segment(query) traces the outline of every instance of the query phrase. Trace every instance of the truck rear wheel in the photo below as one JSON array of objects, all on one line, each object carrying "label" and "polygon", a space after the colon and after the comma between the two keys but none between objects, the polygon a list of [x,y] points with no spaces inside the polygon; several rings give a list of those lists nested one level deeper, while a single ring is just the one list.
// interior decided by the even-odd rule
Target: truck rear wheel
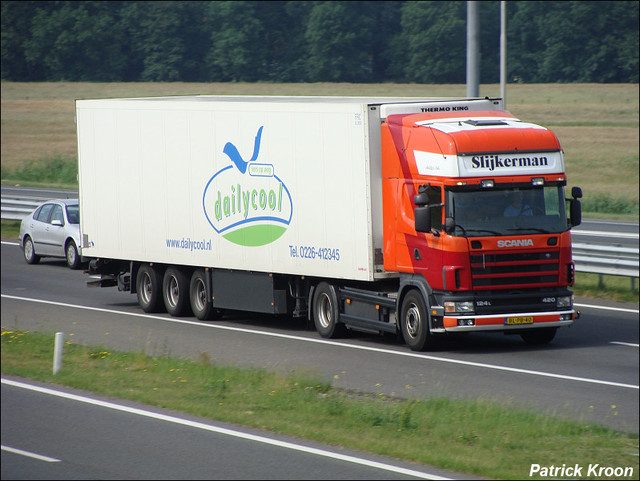
[{"label": "truck rear wheel", "polygon": [[406,295],[402,303],[401,314],[401,329],[403,338],[406,344],[414,351],[422,351],[431,345],[431,336],[428,326],[428,314],[424,299],[418,290],[412,289]]},{"label": "truck rear wheel", "polygon": [[168,313],[173,316],[184,316],[190,314],[190,297],[189,292],[190,290],[189,279],[185,273],[181,269],[174,267],[170,267],[165,270],[163,281],[163,286],[162,290],[165,307]]},{"label": "truck rear wheel", "polygon": [[139,306],[145,311],[149,313],[161,311],[163,306],[162,295],[162,278],[155,268],[147,264],[142,264],[138,271],[136,281],[136,288]]},{"label": "truck rear wheel", "polygon": [[208,297],[206,285],[206,272],[202,269],[197,269],[192,274],[190,282],[190,302],[193,313],[200,320],[211,320],[221,317],[221,311],[213,307]]},{"label": "truck rear wheel", "polygon": [[540,328],[523,331],[520,335],[523,340],[528,344],[539,345],[547,344],[551,342],[555,336],[558,327],[552,327],[550,328]]},{"label": "truck rear wheel", "polygon": [[337,293],[335,287],[325,282],[322,282],[316,287],[313,298],[313,318],[316,329],[322,338],[334,338],[342,336],[346,333],[346,326],[339,322],[339,313]]}]

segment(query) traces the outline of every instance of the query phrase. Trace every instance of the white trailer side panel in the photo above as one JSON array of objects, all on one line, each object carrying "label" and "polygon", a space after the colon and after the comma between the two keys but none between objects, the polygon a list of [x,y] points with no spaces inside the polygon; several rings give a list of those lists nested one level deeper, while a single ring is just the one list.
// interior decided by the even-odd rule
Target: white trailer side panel
[{"label": "white trailer side panel", "polygon": [[372,117],[366,102],[248,101],[217,100],[208,96],[182,98],[142,99],[80,100],[76,102],[79,158],[79,187],[84,254],[94,257],[364,280],[372,280],[376,274],[376,249],[382,253],[379,133],[371,143],[370,131],[377,132],[380,125],[369,125]]}]

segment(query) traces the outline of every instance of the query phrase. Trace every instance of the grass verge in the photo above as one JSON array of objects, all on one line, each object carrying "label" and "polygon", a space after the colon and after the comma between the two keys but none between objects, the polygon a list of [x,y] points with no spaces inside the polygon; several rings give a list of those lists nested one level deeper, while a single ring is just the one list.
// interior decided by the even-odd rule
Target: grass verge
[{"label": "grass verge", "polygon": [[440,467],[451,470],[498,479],[526,479],[533,463],[560,466],[568,460],[581,466],[597,463],[608,466],[633,467],[633,473],[638,473],[638,436],[588,424],[565,420],[504,405],[488,400],[469,401],[440,398],[428,399],[398,399],[365,394],[349,394],[303,373],[279,374],[257,369],[248,370],[217,365],[204,353],[196,360],[150,357],[143,353],[114,351],[102,346],[91,347],[69,343],[65,344],[63,368],[56,376],[52,374],[54,334],[2,329],[2,373],[40,380],[219,420]]},{"label": "grass verge", "polygon": [[37,160],[29,160],[24,162],[20,167],[12,168],[0,167],[2,183],[6,185],[18,185],[35,187],[39,186],[53,188],[78,188],[78,164],[77,159],[57,155],[53,157]]}]

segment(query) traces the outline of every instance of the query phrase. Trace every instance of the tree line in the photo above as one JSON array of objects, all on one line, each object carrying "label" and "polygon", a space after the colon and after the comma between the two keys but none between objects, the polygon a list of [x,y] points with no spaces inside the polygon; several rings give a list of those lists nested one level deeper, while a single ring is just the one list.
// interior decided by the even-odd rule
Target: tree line
[{"label": "tree line", "polygon": [[[279,82],[466,83],[466,1],[262,1],[1,1],[1,78],[10,81],[92,81]],[[638,83],[638,1],[508,1],[507,5],[507,78],[509,82],[591,82]],[[499,83],[500,1],[480,1],[479,6],[480,28],[480,82]]]}]

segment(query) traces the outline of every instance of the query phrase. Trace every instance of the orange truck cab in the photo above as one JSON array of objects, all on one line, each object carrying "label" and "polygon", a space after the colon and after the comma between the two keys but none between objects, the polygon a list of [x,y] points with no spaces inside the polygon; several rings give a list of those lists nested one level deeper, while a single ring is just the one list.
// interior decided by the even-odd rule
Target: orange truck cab
[{"label": "orange truck cab", "polygon": [[[496,330],[520,334],[527,343],[547,343],[553,338],[558,327],[571,325],[579,314],[572,307],[572,292],[567,288],[574,282],[574,265],[571,259],[570,227],[580,224],[580,188],[573,188],[573,200],[565,199],[566,176],[564,172],[562,149],[556,136],[548,129],[519,120],[505,110],[467,111],[462,102],[418,113],[388,115],[382,124],[382,164],[384,244],[384,269],[402,273],[406,289],[417,288],[421,294],[403,303],[399,313],[403,326],[403,336],[411,348],[422,349],[436,333]],[[428,332],[420,332],[419,325],[426,313],[429,325]],[[416,301],[421,296],[424,305]]]}]

